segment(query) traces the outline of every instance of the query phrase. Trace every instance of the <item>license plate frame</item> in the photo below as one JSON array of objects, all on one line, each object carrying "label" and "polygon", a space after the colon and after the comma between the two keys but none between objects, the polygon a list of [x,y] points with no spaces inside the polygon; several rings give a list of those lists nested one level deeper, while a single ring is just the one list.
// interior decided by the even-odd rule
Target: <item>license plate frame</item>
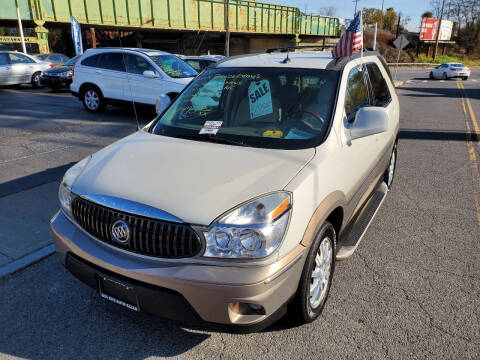
[{"label": "license plate frame", "polygon": [[98,290],[100,297],[106,300],[117,304],[129,309],[133,311],[139,312],[140,310],[138,299],[135,289],[129,285],[114,279],[112,279],[103,275],[97,275]]}]

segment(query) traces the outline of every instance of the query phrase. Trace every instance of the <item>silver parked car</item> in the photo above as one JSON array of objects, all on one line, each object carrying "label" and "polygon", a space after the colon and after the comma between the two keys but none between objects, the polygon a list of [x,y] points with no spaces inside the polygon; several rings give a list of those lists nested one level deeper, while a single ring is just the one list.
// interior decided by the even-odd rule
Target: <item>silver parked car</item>
[{"label": "silver parked car", "polygon": [[41,78],[42,71],[55,67],[51,63],[38,60],[31,56],[22,53],[11,51],[0,51],[0,86],[9,85],[32,84],[32,86],[36,88],[41,86],[40,78]]}]

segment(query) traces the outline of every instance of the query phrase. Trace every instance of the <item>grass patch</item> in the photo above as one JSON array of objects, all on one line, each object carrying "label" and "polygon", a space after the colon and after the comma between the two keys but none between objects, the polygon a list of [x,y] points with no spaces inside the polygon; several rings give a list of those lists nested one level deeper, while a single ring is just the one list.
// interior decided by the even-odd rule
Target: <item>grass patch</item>
[{"label": "grass patch", "polygon": [[468,66],[480,66],[480,60],[476,59],[476,60],[460,57],[451,56],[437,55],[437,56],[434,62],[431,57],[427,57],[427,56],[423,54],[419,54],[419,55],[420,56],[416,57],[416,62],[425,63],[436,63],[438,64],[455,62],[462,63]]}]

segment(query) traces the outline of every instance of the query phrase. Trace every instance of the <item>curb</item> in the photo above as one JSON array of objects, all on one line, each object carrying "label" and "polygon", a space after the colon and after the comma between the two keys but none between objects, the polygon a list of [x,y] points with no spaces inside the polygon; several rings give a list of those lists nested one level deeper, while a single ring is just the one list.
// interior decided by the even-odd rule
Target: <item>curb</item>
[{"label": "curb", "polygon": [[47,246],[32,253],[10,263],[0,268],[0,279],[1,279],[18,271],[43,259],[48,256],[52,255],[55,251],[55,245],[51,244]]}]

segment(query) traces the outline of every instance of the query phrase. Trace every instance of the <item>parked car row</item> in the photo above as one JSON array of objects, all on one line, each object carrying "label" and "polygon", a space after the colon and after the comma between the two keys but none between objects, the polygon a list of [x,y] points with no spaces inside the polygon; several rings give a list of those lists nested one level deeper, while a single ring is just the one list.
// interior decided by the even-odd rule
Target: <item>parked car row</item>
[{"label": "parked car row", "polygon": [[0,51],[0,85],[13,85],[30,84],[36,88],[41,86],[41,76],[43,71],[55,67],[52,63],[40,60],[32,56],[22,53],[10,51]]}]

